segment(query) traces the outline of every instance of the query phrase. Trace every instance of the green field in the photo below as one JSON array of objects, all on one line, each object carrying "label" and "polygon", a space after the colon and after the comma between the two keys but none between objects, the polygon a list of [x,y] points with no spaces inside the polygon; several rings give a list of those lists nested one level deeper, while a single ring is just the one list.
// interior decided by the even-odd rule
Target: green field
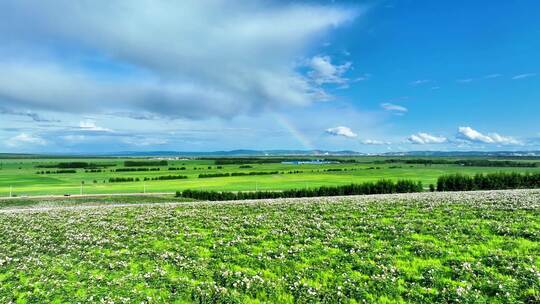
[{"label": "green field", "polygon": [[[461,173],[468,174],[498,172],[540,172],[540,167],[529,168],[513,167],[467,167],[458,165],[438,164],[431,165],[396,163],[373,163],[385,159],[380,157],[357,157],[356,163],[322,164],[315,165],[311,164],[297,165],[276,163],[270,164],[250,164],[251,168],[240,168],[241,164],[224,165],[219,170],[213,160],[179,160],[169,161],[167,166],[161,166],[159,171],[137,172],[109,172],[122,167],[126,159],[116,158],[65,159],[57,158],[42,158],[0,159],[0,196],[8,196],[11,188],[13,194],[19,196],[29,195],[68,194],[79,194],[81,190],[81,182],[85,182],[82,190],[84,194],[106,193],[126,193],[151,192],[171,192],[188,189],[240,191],[269,190],[281,190],[294,188],[315,187],[326,185],[339,185],[384,179],[409,179],[422,181],[426,188],[430,183],[435,183],[438,176],[449,173]],[[55,169],[40,169],[35,166],[73,161],[81,161],[99,164],[116,165],[106,168],[103,172],[87,173],[82,169],[77,169],[77,173],[55,174],[36,174],[37,171]],[[277,170],[280,174],[228,177],[198,178],[199,174],[242,172],[272,172]],[[168,175],[186,175],[187,179],[180,180],[142,181],[145,177],[149,178]],[[139,178],[139,182],[108,183],[110,177]],[[187,170],[169,171],[168,167],[185,167]],[[329,169],[342,169],[347,171],[324,171]],[[291,171],[301,171],[301,173],[288,173]]]},{"label": "green field", "polygon": [[[66,198],[50,202],[35,200],[16,200],[24,206],[13,206],[11,201],[0,201],[0,303],[342,303],[540,303],[540,190],[516,190],[511,191],[433,193],[252,201],[236,202],[181,202],[166,204],[132,205],[140,202],[161,203],[171,198],[104,198],[99,201]],[[116,203],[130,206],[111,206]]]}]

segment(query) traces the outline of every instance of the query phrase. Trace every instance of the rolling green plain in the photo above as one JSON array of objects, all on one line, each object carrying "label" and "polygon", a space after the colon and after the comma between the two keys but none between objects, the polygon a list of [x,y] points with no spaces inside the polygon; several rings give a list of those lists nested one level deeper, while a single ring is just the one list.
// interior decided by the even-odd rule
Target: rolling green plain
[{"label": "rolling green plain", "polygon": [[[472,167],[450,164],[435,164],[427,166],[420,164],[390,163],[374,163],[386,159],[381,157],[357,157],[355,163],[324,164],[303,164],[299,165],[278,163],[260,164],[249,164],[250,168],[241,168],[240,164],[217,166],[214,160],[199,160],[195,159],[179,160],[169,160],[168,165],[157,167],[161,171],[127,172],[110,172],[116,169],[123,168],[126,158],[75,158],[71,159],[51,158],[0,159],[0,196],[8,196],[11,190],[13,195],[21,196],[30,195],[48,195],[81,194],[81,182],[85,182],[82,190],[84,194],[133,193],[152,192],[172,192],[187,189],[231,191],[280,190],[298,188],[341,185],[386,179],[409,179],[422,182],[425,187],[436,182],[437,177],[444,174],[455,173],[471,174],[497,172],[540,172],[540,167],[525,168],[521,167]],[[88,162],[94,164],[115,165],[103,169],[103,172],[87,172],[83,169],[77,169],[77,173],[51,174],[37,174],[38,171],[56,169],[43,169],[36,166],[57,164],[63,162]],[[267,172],[275,172],[279,174],[198,178],[199,174]],[[188,179],[144,181],[144,177],[151,178],[169,175],[185,175]],[[140,178],[139,182],[109,182],[109,178]],[[185,170],[169,171],[169,167],[185,167]],[[326,171],[340,169],[343,171]]]},{"label": "rolling green plain", "polygon": [[[402,158],[359,157],[328,164],[237,163],[220,165],[210,159],[170,160],[163,166],[126,167],[126,161],[148,163],[148,159],[120,158],[3,158],[0,162],[0,303],[365,303],[540,303],[540,190],[518,190],[420,193],[218,202],[205,202],[174,196],[172,192],[187,189],[240,191],[273,190],[358,183],[383,179],[408,179],[422,182],[426,188],[444,174],[456,173],[469,174],[499,172],[540,172],[536,159],[519,159],[512,163],[495,162],[504,159],[494,159],[483,166],[469,166],[450,158],[451,164],[418,164]],[[58,163],[91,163],[93,169],[70,169],[73,173],[45,173],[59,170]],[[227,174],[258,174],[251,175],[199,178],[199,174]],[[103,194],[99,196],[48,196],[80,193],[82,183],[84,194]],[[169,180],[150,180],[170,175],[188,178]],[[109,179],[140,179],[132,182],[114,182]],[[7,198],[10,188],[18,199]],[[152,171],[122,172],[139,168]]]},{"label": "rolling green plain", "polygon": [[116,197],[97,202],[68,198],[46,201],[34,200],[34,206],[12,208],[0,199],[0,303],[411,303],[540,303],[540,190],[508,190],[476,192],[447,192],[227,202],[164,202],[168,198],[140,198],[141,206],[134,198]]}]

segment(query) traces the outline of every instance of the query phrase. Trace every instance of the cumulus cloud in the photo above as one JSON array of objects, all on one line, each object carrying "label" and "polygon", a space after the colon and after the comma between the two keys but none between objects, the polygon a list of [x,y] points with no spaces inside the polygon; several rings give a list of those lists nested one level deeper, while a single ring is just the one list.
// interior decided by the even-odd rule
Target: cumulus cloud
[{"label": "cumulus cloud", "polygon": [[25,133],[21,133],[9,139],[4,143],[8,146],[11,147],[17,147],[27,145],[37,145],[42,146],[48,144],[45,140],[40,137],[36,135]]},{"label": "cumulus cloud", "polygon": [[405,107],[400,105],[389,103],[382,103],[381,106],[385,111],[391,112],[397,115],[402,115],[407,112],[408,112],[408,109]]},{"label": "cumulus cloud", "polygon": [[349,138],[353,138],[357,137],[357,134],[352,131],[349,127],[341,126],[337,126],[339,127],[330,128],[326,130],[326,133],[332,135],[337,136],[341,136]]},{"label": "cumulus cloud", "polygon": [[419,133],[411,135],[407,139],[410,143],[417,144],[439,144],[447,142],[448,140],[446,137],[433,135],[428,133],[423,132],[419,132]]},{"label": "cumulus cloud", "polygon": [[112,130],[111,129],[98,126],[97,126],[95,121],[88,119],[86,120],[80,121],[79,126],[80,129],[84,131],[104,132],[112,132]]},{"label": "cumulus cloud", "polygon": [[[350,63],[335,66],[326,57],[319,57],[313,61],[313,70],[319,77],[315,84],[296,70],[295,60],[303,57],[306,48],[327,32],[352,20],[361,12],[360,8],[353,9],[335,5],[295,4],[257,0],[248,2],[238,0],[198,1],[162,1],[122,0],[104,3],[60,0],[53,4],[37,1],[4,0],[0,2],[0,38],[4,45],[0,50],[3,58],[0,62],[0,105],[78,113],[141,111],[172,117],[202,118],[211,116],[230,117],[243,113],[287,106],[305,105],[327,96],[317,84],[340,82]],[[92,69],[87,61],[100,63],[106,69]]]},{"label": "cumulus cloud", "polygon": [[340,65],[336,65],[332,64],[330,56],[318,56],[314,56],[310,61],[308,65],[312,70],[308,74],[316,84],[345,84],[348,82],[348,78],[344,78],[344,74],[351,68],[352,64],[350,61]]},{"label": "cumulus cloud", "polygon": [[494,133],[484,134],[470,127],[466,126],[467,127],[459,127],[458,130],[457,138],[468,141],[473,142],[479,143],[494,144],[504,144],[502,145],[511,144],[521,144],[520,142],[512,137],[499,135],[498,133]]}]

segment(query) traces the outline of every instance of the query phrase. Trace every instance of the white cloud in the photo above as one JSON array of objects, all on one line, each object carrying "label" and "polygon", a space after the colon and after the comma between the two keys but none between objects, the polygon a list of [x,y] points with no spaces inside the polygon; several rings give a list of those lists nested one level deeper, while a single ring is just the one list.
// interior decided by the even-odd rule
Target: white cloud
[{"label": "white cloud", "polygon": [[339,127],[330,128],[326,130],[326,133],[330,134],[330,135],[347,137],[348,138],[352,138],[357,137],[357,134],[352,131],[349,127],[341,126],[337,126]]},{"label": "white cloud", "polygon": [[112,130],[107,128],[101,127],[96,125],[95,121],[87,119],[87,120],[80,121],[79,126],[80,129],[85,131],[104,132],[112,132]]},{"label": "white cloud", "polygon": [[407,112],[408,112],[408,109],[405,107],[400,105],[389,103],[382,103],[381,106],[384,110],[391,112],[398,115],[402,115]]},{"label": "white cloud", "polygon": [[425,79],[419,79],[421,80],[417,80],[410,82],[410,85],[416,86],[425,84],[433,82],[431,80]]},{"label": "white cloud", "polygon": [[491,74],[484,76],[484,78],[489,79],[497,78],[502,76],[501,74],[495,73],[496,74]]},{"label": "white cloud", "polygon": [[326,84],[345,84],[348,82],[348,78],[344,78],[344,74],[351,68],[352,64],[350,61],[340,65],[336,65],[332,64],[330,56],[322,56],[318,55],[313,57],[310,61],[308,65],[312,70],[308,72],[308,76],[316,83],[319,85]]},{"label": "white cloud", "polygon": [[510,136],[504,136],[497,134],[499,133],[494,133],[484,134],[472,128],[467,126],[467,127],[458,127],[458,133],[457,138],[472,142],[480,143],[495,144],[502,144],[504,145],[508,144],[512,144],[517,145],[522,143]]},{"label": "white cloud", "polygon": [[[0,106],[14,106],[63,112],[86,113],[141,111],[171,117],[203,118],[212,117],[230,117],[255,111],[309,104],[327,96],[323,90],[299,72],[295,61],[305,56],[305,51],[327,32],[355,18],[363,9],[328,5],[284,3],[259,0],[249,1],[234,0],[200,1],[196,0],[166,1],[121,0],[109,2],[105,5],[90,1],[57,0],[54,4],[37,1],[0,0],[0,37],[2,41],[0,67]],[[336,67],[320,56],[314,65],[321,77],[316,83],[339,82],[351,63]],[[86,61],[99,63],[108,69],[89,69]],[[64,45],[69,45],[69,52],[65,51]]]},{"label": "white cloud", "polygon": [[366,139],[365,140],[361,140],[360,142],[365,145],[388,145],[392,143],[383,141],[378,140]]},{"label": "white cloud", "polygon": [[537,75],[536,73],[523,73],[525,74],[521,74],[513,76],[512,79],[515,80],[523,79],[533,77]]},{"label": "white cloud", "polygon": [[366,73],[354,79],[355,82],[366,81],[371,79],[372,75],[368,73]]},{"label": "white cloud", "polygon": [[448,141],[446,137],[433,135],[424,132],[420,132],[412,135],[407,138],[407,139],[410,143],[417,144],[439,144],[444,143]]},{"label": "white cloud", "polygon": [[12,147],[16,147],[26,145],[38,145],[42,146],[47,144],[47,142],[43,139],[36,135],[34,135],[26,133],[20,133],[20,134],[13,137],[9,139],[5,142],[7,146]]},{"label": "white cloud", "polygon": [[457,82],[460,83],[469,83],[474,81],[475,80],[471,78],[468,78],[464,79],[458,79]]}]

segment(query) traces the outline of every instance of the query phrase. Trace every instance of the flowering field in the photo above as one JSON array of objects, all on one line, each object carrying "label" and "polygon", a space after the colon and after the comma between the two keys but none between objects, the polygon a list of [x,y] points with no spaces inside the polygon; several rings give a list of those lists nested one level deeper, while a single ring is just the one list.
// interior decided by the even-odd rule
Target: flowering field
[{"label": "flowering field", "polygon": [[0,303],[97,303],[295,303],[319,302],[334,303],[432,303],[436,302],[477,303],[540,303],[540,191],[535,190],[457,193],[435,193],[231,202],[214,203],[194,202],[131,206],[115,206],[53,207],[45,209],[0,209]]}]

